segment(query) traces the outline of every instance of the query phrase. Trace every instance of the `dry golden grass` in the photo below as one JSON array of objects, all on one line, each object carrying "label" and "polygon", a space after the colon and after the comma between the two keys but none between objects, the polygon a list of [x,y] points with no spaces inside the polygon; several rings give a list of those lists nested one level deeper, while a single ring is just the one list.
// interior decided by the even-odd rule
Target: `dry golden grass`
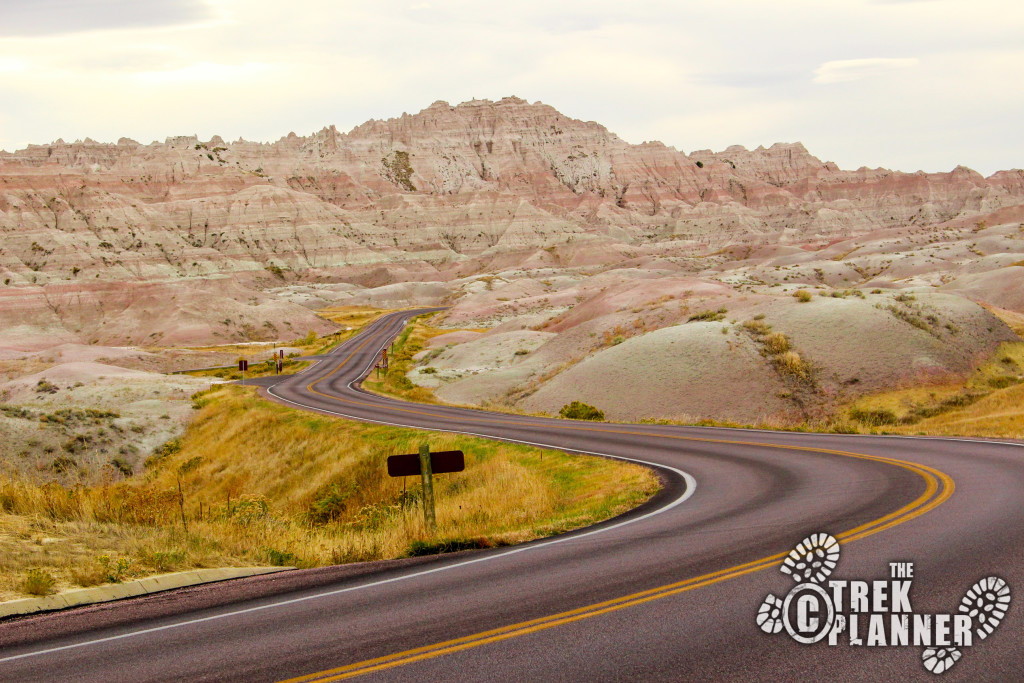
[{"label": "dry golden grass", "polygon": [[782,354],[790,351],[790,343],[788,337],[784,334],[780,332],[771,333],[764,337],[763,343],[765,349],[768,353],[773,355]]},{"label": "dry golden grass", "polygon": [[990,360],[979,367],[966,381],[898,390],[876,394],[859,399],[850,408],[851,412],[858,411],[883,418],[884,430],[891,433],[1024,438],[1024,342],[1003,343]]},{"label": "dry golden grass", "polygon": [[[142,475],[125,482],[91,487],[68,488],[0,478],[0,599],[23,596],[29,570],[40,569],[55,577],[57,590],[195,567],[277,564],[307,566],[397,557],[447,548],[484,547],[524,541],[592,523],[615,515],[644,501],[659,488],[654,474],[640,466],[455,435],[426,434],[415,430],[360,424],[286,408],[259,398],[251,388],[221,387],[197,399],[205,404],[184,436]],[[385,456],[415,452],[424,438],[434,450],[462,449],[466,454],[466,472],[435,477],[438,528],[431,536],[424,531],[417,478],[393,479],[386,475]]]},{"label": "dry golden grass", "polygon": [[897,433],[960,436],[992,437],[1024,439],[1024,384],[1019,384],[992,393],[967,406],[949,411],[913,424],[894,428]]},{"label": "dry golden grass", "polygon": [[981,304],[987,309],[998,317],[1020,337],[1024,339],[1024,313],[1008,310],[985,304]]}]

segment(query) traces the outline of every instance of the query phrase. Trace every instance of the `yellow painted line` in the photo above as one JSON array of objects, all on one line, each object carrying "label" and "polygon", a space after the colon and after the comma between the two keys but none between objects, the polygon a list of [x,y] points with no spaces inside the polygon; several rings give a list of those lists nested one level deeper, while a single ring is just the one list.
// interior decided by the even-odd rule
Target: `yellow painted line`
[{"label": "yellow painted line", "polygon": [[[788,551],[707,574],[579,608],[389,655],[281,681],[281,683],[322,683],[350,678],[441,656],[597,616],[714,584],[781,564]],[[912,502],[891,513],[836,535],[843,544],[858,540],[921,516],[946,501],[955,491],[955,482],[948,474],[928,466],[892,458],[838,450],[743,441],[671,435],[571,425],[543,424],[547,428],[630,435],[722,444],[752,446],[821,453],[881,462],[905,469],[922,477],[926,484],[925,492]],[[310,383],[306,389],[323,397],[345,403],[368,406],[373,405],[316,391],[315,385],[335,373],[372,339],[378,337],[379,333],[370,337],[327,375]],[[500,424],[530,425],[508,420],[465,417],[464,421]],[[394,410],[444,419],[451,419],[444,415],[395,407]]]}]

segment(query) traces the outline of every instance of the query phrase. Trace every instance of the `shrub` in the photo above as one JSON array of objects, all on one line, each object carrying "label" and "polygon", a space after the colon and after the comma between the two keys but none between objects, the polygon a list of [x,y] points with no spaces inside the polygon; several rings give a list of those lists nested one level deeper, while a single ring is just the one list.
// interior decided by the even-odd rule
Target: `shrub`
[{"label": "shrub", "polygon": [[778,355],[790,351],[790,344],[786,335],[780,332],[776,332],[766,336],[764,340],[764,345],[767,352],[773,355]]},{"label": "shrub", "polygon": [[115,457],[110,460],[109,464],[126,478],[134,475],[134,469],[131,464],[121,457]]},{"label": "shrub", "polygon": [[813,299],[811,293],[805,290],[801,289],[794,292],[793,295],[799,302],[804,303],[809,302]]},{"label": "shrub", "polygon": [[44,596],[52,594],[55,588],[56,582],[55,578],[47,572],[41,569],[32,569],[27,574],[23,586],[24,592],[30,595],[40,596]]},{"label": "shrub", "polygon": [[265,520],[269,515],[269,504],[263,496],[247,495],[240,498],[232,507],[230,512],[231,516],[231,521],[242,526],[248,526],[254,523]]},{"label": "shrub", "polygon": [[96,558],[102,570],[104,578],[107,582],[118,583],[122,581],[128,574],[131,562],[128,558],[122,557],[115,560],[106,555],[102,555]]},{"label": "shrub", "polygon": [[184,551],[178,550],[176,551],[155,551],[145,557],[146,561],[159,571],[172,571],[183,565],[186,555]]},{"label": "shrub", "polygon": [[854,407],[849,412],[851,419],[869,426],[894,425],[899,423],[899,419],[893,411],[888,409],[863,409]]},{"label": "shrub", "polygon": [[353,492],[352,488],[341,489],[338,484],[332,484],[319,492],[317,496],[310,504],[306,514],[308,521],[314,525],[320,525],[327,524],[341,517],[345,512]]},{"label": "shrub", "polygon": [[760,336],[767,335],[771,329],[771,324],[765,323],[762,319],[754,317],[756,319],[745,321],[742,325],[745,330],[756,336]]},{"label": "shrub", "polygon": [[727,309],[723,307],[715,311],[709,310],[702,311],[690,316],[687,322],[700,321],[714,322],[724,320]]},{"label": "shrub", "polygon": [[604,412],[591,405],[578,401],[574,401],[563,406],[559,412],[560,416],[567,419],[588,420],[600,421],[605,419]]},{"label": "shrub", "polygon": [[44,379],[41,379],[37,384],[35,390],[38,393],[55,393],[59,391],[59,387],[55,385]]},{"label": "shrub", "polygon": [[63,474],[76,468],[78,464],[74,458],[66,456],[58,456],[51,462],[49,466],[52,471],[57,474]]},{"label": "shrub", "polygon": [[[150,468],[154,467],[167,457],[173,455],[181,450],[181,444],[179,439],[172,439],[158,447],[150,457],[145,462],[145,467]],[[132,431],[135,431],[134,426]]]},{"label": "shrub", "polygon": [[290,552],[277,550],[269,547],[266,551],[268,562],[273,566],[295,566],[300,564],[299,558],[294,554]]},{"label": "shrub", "polygon": [[796,376],[800,378],[807,378],[809,375],[809,368],[806,362],[795,351],[787,351],[775,357],[779,368],[782,372]]}]

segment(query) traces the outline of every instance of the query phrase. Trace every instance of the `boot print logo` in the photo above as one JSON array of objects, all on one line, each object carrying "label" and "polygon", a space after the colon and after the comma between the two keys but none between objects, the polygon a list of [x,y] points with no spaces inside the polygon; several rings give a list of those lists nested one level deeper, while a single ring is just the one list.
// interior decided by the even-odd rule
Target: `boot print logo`
[{"label": "boot print logo", "polygon": [[998,628],[1010,606],[1011,590],[1000,577],[987,577],[974,584],[962,599],[956,612],[945,614],[917,614],[912,611],[909,593],[914,577],[914,564],[909,562],[891,562],[889,579],[865,581],[830,579],[840,559],[840,543],[829,533],[815,533],[802,540],[784,559],[780,571],[792,577],[796,584],[782,599],[770,593],[757,610],[756,625],[767,634],[785,633],[798,642],[811,645],[827,638],[830,646],[838,645],[841,636],[851,647],[922,647],[922,662],[925,669],[938,675],[947,671],[963,656],[964,650],[987,638]]}]

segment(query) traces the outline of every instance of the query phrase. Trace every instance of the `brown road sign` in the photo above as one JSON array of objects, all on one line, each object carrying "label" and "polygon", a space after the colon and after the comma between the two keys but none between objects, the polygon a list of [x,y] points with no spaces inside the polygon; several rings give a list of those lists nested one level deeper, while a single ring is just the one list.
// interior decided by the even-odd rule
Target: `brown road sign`
[{"label": "brown road sign", "polygon": [[240,360],[238,361],[239,371],[244,371],[248,370],[248,361],[246,360]]},{"label": "brown road sign", "polygon": [[[431,469],[434,474],[458,472],[465,470],[464,452],[456,450],[430,453]],[[418,453],[389,456],[387,460],[388,475],[392,477],[421,475],[421,471]]]}]

